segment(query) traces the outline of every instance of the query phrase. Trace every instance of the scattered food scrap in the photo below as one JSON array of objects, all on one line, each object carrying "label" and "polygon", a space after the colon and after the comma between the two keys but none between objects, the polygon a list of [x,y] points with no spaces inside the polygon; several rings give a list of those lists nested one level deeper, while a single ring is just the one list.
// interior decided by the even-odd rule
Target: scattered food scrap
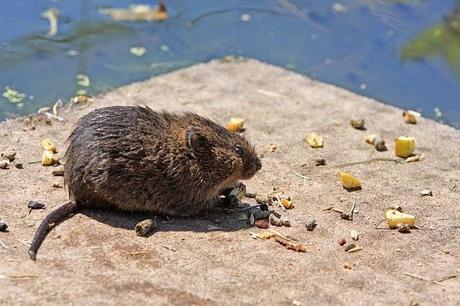
[{"label": "scattered food scrap", "polygon": [[275,236],[275,241],[276,241],[287,248],[298,252],[307,252],[306,249],[306,248],[303,244],[294,242],[287,239],[281,238],[282,237]]},{"label": "scattered food scrap", "polygon": [[414,152],[416,143],[415,138],[411,137],[403,136],[401,136],[395,139],[395,152],[396,156],[403,158],[407,158],[408,157]]},{"label": "scattered food scrap", "polygon": [[306,142],[313,148],[319,148],[323,147],[324,144],[323,137],[315,133],[310,133],[305,139]]},{"label": "scattered food scrap", "polygon": [[290,221],[284,218],[279,218],[273,214],[270,214],[269,219],[271,225],[278,226],[284,226],[289,227],[291,226]]},{"label": "scattered food scrap", "polygon": [[413,215],[401,212],[401,211],[396,209],[390,208],[385,213],[385,220],[387,221],[389,228],[394,229],[398,228],[399,225],[402,224],[406,225],[410,227],[414,227],[416,219]]},{"label": "scattered food scrap", "polygon": [[342,246],[346,244],[346,240],[343,238],[339,240],[338,243],[341,247]]},{"label": "scattered food scrap", "polygon": [[146,237],[144,236],[146,236],[154,230],[156,229],[157,225],[156,218],[152,218],[154,219],[146,219],[140,222],[135,225],[135,231],[138,236]]},{"label": "scattered food scrap", "polygon": [[416,155],[408,157],[405,161],[407,162],[407,163],[420,161],[424,159],[424,154],[416,154]]},{"label": "scattered food scrap", "polygon": [[1,161],[0,159],[0,169],[9,169],[10,162],[6,159],[2,159]]},{"label": "scattered food scrap", "polygon": [[374,145],[376,141],[377,137],[378,136],[374,134],[370,134],[372,135],[369,135],[365,137],[365,141],[369,144]]},{"label": "scattered food scrap", "polygon": [[293,201],[290,197],[284,198],[284,197],[279,200],[279,201],[284,208],[287,209],[291,209],[295,207],[294,203],[293,205]]},{"label": "scattered food scrap", "polygon": [[351,120],[351,126],[356,129],[361,130],[366,130],[365,125],[365,120],[363,119],[358,119],[356,120]]},{"label": "scattered food scrap", "polygon": [[9,160],[11,163],[15,158],[16,154],[16,150],[12,148],[8,148],[0,154],[0,156],[5,158]]},{"label": "scattered food scrap", "polygon": [[47,151],[51,151],[53,153],[57,153],[57,148],[55,144],[51,139],[47,138],[44,138],[41,143],[43,150]]},{"label": "scattered food scrap", "polygon": [[406,123],[411,124],[416,124],[417,122],[417,117],[419,117],[421,116],[420,113],[414,111],[408,110],[403,112],[403,118]]},{"label": "scattered food scrap", "polygon": [[3,93],[3,97],[5,97],[9,102],[14,103],[21,103],[26,97],[27,96],[23,93],[21,93],[7,86],[6,88],[5,86],[5,90]]},{"label": "scattered food scrap", "polygon": [[148,5],[130,5],[128,9],[101,9],[98,11],[102,14],[109,15],[113,19],[117,21],[146,21],[150,22],[155,21],[163,21],[167,19],[168,15],[166,7],[161,1],[158,7],[152,7]]},{"label": "scattered food scrap", "polygon": [[385,140],[383,139],[379,139],[375,144],[374,146],[377,151],[382,152],[387,151],[387,146],[386,148]]},{"label": "scattered food scrap", "polygon": [[52,173],[53,176],[63,176],[64,174],[64,168],[63,166],[59,166],[59,167],[53,170]]},{"label": "scattered food scrap", "polygon": [[355,230],[351,230],[350,235],[353,240],[357,241],[359,239],[359,235],[357,231]]},{"label": "scattered food scrap", "polygon": [[306,224],[305,226],[307,230],[308,231],[312,231],[316,228],[317,224],[315,219],[310,219]]},{"label": "scattered food scrap", "polygon": [[352,190],[357,190],[362,188],[361,182],[357,179],[348,173],[344,172],[340,172],[339,174],[342,185],[345,189]]},{"label": "scattered food scrap", "polygon": [[226,127],[228,131],[232,132],[233,133],[237,133],[242,131],[245,120],[246,119],[238,118],[231,118],[229,122]]},{"label": "scattered food scrap", "polygon": [[352,243],[348,244],[347,244],[344,249],[346,252],[347,252],[352,249],[356,247],[356,245]]},{"label": "scattered food scrap", "polygon": [[347,250],[348,253],[352,253],[357,252],[363,250],[363,248],[358,246]]},{"label": "scattered food scrap", "polygon": [[273,153],[274,152],[276,151],[277,147],[277,145],[275,144],[270,144],[269,148],[269,152]]},{"label": "scattered food scrap", "polygon": [[42,153],[42,157],[41,162],[43,166],[49,166],[53,164],[54,162],[54,155],[52,151],[44,150]]},{"label": "scattered food scrap", "polygon": [[420,194],[422,197],[425,196],[433,196],[433,194],[431,190],[427,189],[426,190],[422,190],[420,193]]},{"label": "scattered food scrap", "polygon": [[352,265],[350,263],[346,262],[343,264],[343,267],[346,269],[352,269]]}]

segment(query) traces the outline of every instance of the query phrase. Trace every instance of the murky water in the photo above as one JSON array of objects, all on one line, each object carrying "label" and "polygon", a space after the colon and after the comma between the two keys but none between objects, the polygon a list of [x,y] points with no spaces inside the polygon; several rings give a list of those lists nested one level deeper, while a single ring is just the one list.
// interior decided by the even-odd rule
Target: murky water
[{"label": "murky water", "polygon": [[[460,127],[460,1],[450,0],[417,0],[305,1],[285,0],[223,1],[211,0],[189,1],[165,0],[170,17],[162,22],[120,22],[100,13],[99,9],[108,7],[125,8],[136,2],[124,0],[64,0],[48,1],[2,0],[0,7],[0,92],[8,87],[26,95],[21,101],[14,103],[0,96],[0,119],[35,112],[40,107],[52,105],[58,99],[66,101],[79,90],[94,94],[131,82],[230,54],[257,58],[383,101],[403,108],[421,111],[425,116]],[[55,7],[59,13],[57,34],[49,37],[49,20],[41,17],[42,11]],[[145,47],[145,54],[139,56],[129,52],[132,47]],[[89,81],[83,76],[78,83],[77,74],[89,76]]]}]

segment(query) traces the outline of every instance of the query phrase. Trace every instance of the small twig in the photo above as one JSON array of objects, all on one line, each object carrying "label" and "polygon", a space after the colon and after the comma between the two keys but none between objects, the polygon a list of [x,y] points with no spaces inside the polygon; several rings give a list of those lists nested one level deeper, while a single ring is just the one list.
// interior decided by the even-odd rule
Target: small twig
[{"label": "small twig", "polygon": [[386,228],[381,228],[377,227],[383,222],[387,220],[383,219],[381,220],[375,225],[375,229],[388,229]]},{"label": "small twig", "polygon": [[39,276],[35,274],[21,274],[19,275],[9,275],[9,278],[19,279],[20,278],[36,278]]},{"label": "small twig", "polygon": [[413,278],[424,281],[433,283],[439,285],[444,285],[440,282],[457,276],[454,275],[453,277],[451,276],[445,279],[441,279],[440,281],[435,280],[431,280],[429,279],[416,274],[405,272],[404,274]]},{"label": "small twig", "polygon": [[168,250],[175,252],[178,251],[176,249],[169,247],[165,245],[162,245],[162,247]]},{"label": "small twig", "polygon": [[440,283],[450,279],[456,278],[458,276],[456,275],[450,275],[443,277],[437,280],[435,280],[432,282]]},{"label": "small twig", "polygon": [[376,162],[385,161],[389,161],[397,163],[402,163],[406,161],[398,159],[390,158],[375,158],[373,159],[363,161],[347,163],[331,166],[331,168],[339,168],[356,165],[361,164],[371,163]]},{"label": "small twig", "polygon": [[0,240],[0,244],[4,249],[8,250],[8,247],[1,241]]},{"label": "small twig", "polygon": [[311,180],[311,178],[301,174],[293,171],[294,172],[290,172],[294,175],[297,176],[306,180]]},{"label": "small twig", "polygon": [[30,247],[31,242],[29,242],[24,240],[18,239],[16,239],[17,241],[29,247]]}]

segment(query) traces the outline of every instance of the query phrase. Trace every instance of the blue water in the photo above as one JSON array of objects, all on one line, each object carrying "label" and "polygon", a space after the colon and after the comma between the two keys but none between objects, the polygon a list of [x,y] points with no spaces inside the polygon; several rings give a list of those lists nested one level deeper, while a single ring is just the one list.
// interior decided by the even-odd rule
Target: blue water
[{"label": "blue water", "polygon": [[[0,5],[0,92],[7,86],[27,95],[23,103],[18,105],[0,96],[0,119],[35,112],[38,108],[51,105],[58,99],[66,101],[81,87],[76,83],[76,74],[83,74],[90,77],[90,86],[84,89],[93,94],[156,75],[230,54],[252,57],[287,68],[325,82],[331,83],[403,108],[421,111],[426,116],[460,128],[460,1],[451,0],[401,1],[364,0],[333,1],[319,0],[315,1],[275,0],[234,1],[198,0],[193,1],[165,0],[171,18],[163,22],[119,22],[99,13],[98,9],[104,7],[125,8],[134,3],[156,4],[152,1],[136,2],[124,0],[67,0],[47,1],[3,0]],[[58,35],[47,37],[49,22],[40,17],[41,12],[53,7],[59,10]],[[132,46],[146,47],[146,54],[140,57],[129,53]]]}]

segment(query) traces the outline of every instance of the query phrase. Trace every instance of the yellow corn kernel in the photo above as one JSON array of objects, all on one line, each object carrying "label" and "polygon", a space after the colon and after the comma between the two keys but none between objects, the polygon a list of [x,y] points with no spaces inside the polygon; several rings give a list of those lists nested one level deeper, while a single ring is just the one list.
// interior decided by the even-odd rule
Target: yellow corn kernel
[{"label": "yellow corn kernel", "polygon": [[57,148],[55,144],[51,139],[47,138],[44,138],[41,143],[43,150],[47,151],[51,151],[53,153],[57,153]]},{"label": "yellow corn kernel", "polygon": [[245,120],[241,118],[231,118],[229,122],[226,127],[228,131],[229,131],[233,133],[239,132],[243,127]]},{"label": "yellow corn kernel", "polygon": [[344,172],[339,172],[340,179],[343,187],[347,189],[361,189],[361,182],[357,179],[348,173]]},{"label": "yellow corn kernel", "polygon": [[323,147],[324,143],[322,136],[319,135],[315,133],[312,133],[308,135],[305,140],[312,148],[318,148]]},{"label": "yellow corn kernel", "polygon": [[44,150],[42,154],[42,158],[41,162],[43,166],[48,166],[53,164],[54,160],[54,156],[53,152],[48,150]]},{"label": "yellow corn kernel", "polygon": [[416,144],[415,138],[411,137],[403,136],[401,136],[395,139],[395,152],[396,156],[403,158],[405,158],[409,156],[414,152]]},{"label": "yellow corn kernel", "polygon": [[385,213],[385,218],[388,224],[389,228],[393,229],[398,227],[398,225],[403,224],[407,225],[407,226],[411,227],[415,225],[415,216],[410,214],[400,212],[400,211],[393,209],[388,209]]}]

